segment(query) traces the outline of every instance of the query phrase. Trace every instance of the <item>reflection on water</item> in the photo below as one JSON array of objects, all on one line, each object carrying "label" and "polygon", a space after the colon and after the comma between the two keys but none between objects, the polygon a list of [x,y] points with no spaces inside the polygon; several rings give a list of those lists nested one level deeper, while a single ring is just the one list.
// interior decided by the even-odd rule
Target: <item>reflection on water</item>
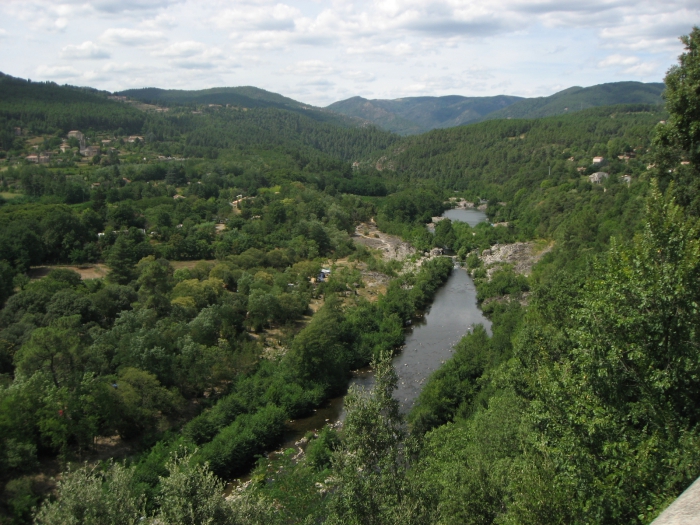
[{"label": "reflection on water", "polygon": [[[484,317],[476,302],[476,290],[473,282],[464,269],[456,268],[452,273],[445,284],[436,294],[432,305],[407,333],[405,344],[400,353],[393,360],[399,380],[395,396],[400,402],[402,412],[407,413],[412,407],[414,402],[431,373],[453,355],[453,347],[474,324],[483,324],[489,334],[491,333],[491,322]],[[288,423],[289,432],[285,441],[285,448],[291,446],[308,432],[318,430],[326,424],[344,419],[343,396],[329,400],[311,416]],[[375,381],[371,369],[364,369],[354,373],[350,384],[371,389]]]},{"label": "reflection on water", "polygon": [[454,222],[467,222],[471,228],[482,222],[486,222],[487,218],[484,212],[474,209],[466,208],[468,209],[456,208],[454,209],[450,209],[444,212],[441,216],[448,218]]},{"label": "reflection on water", "polygon": [[405,346],[400,354],[393,360],[399,377],[399,386],[394,395],[401,403],[402,411],[408,412],[417,398],[424,383],[433,372],[453,355],[453,346],[476,324],[482,324],[491,335],[491,322],[484,317],[476,302],[476,290],[473,282],[464,269],[455,269],[445,285],[437,292],[434,302],[420,324],[407,336]]}]

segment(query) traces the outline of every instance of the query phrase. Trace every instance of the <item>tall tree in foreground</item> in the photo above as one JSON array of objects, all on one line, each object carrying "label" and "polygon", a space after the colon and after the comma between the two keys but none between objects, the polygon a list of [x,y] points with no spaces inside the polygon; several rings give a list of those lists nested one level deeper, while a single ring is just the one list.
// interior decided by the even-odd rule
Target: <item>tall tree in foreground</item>
[{"label": "tall tree in foreground", "polygon": [[667,122],[658,126],[656,139],[657,167],[660,176],[667,180],[672,179],[676,181],[675,195],[679,203],[696,215],[700,215],[700,32],[700,28],[696,26],[691,33],[680,38],[685,47],[685,52],[679,56],[679,64],[671,68],[665,78],[666,88],[664,95],[670,116]]},{"label": "tall tree in foreground", "polygon": [[333,459],[333,469],[337,478],[338,488],[331,505],[332,511],[327,523],[336,524],[407,524],[430,523],[428,512],[419,494],[421,486],[411,483],[408,477],[408,468],[410,457],[410,444],[406,443],[405,424],[399,412],[399,403],[392,397],[398,380],[389,355],[385,355],[373,364],[375,372],[375,387],[368,393],[353,387],[345,400],[348,414],[344,424],[342,446]]}]

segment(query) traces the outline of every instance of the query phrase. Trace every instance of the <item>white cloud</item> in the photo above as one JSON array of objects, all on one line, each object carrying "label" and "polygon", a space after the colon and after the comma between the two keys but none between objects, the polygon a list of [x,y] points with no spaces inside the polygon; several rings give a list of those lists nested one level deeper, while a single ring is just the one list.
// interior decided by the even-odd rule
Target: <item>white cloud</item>
[{"label": "white cloud", "polygon": [[201,54],[206,51],[207,47],[206,45],[200,42],[192,41],[185,41],[172,44],[166,48],[152,53],[157,56],[176,57],[189,57]]},{"label": "white cloud", "polygon": [[289,31],[295,29],[295,18],[301,17],[301,13],[298,9],[279,3],[273,6],[255,6],[245,5],[238,7],[226,9],[222,12],[217,14],[211,21],[218,27],[242,32],[259,31]]},{"label": "white cloud", "polygon": [[659,64],[655,62],[643,62],[639,57],[619,54],[615,54],[607,57],[598,63],[599,68],[618,68],[622,73],[631,75],[637,77],[644,77],[649,76],[658,71]]},{"label": "white cloud", "polygon": [[216,47],[209,47],[202,42],[192,41],[184,41],[172,44],[166,48],[153,52],[153,56],[160,56],[169,58],[168,64],[174,67],[185,69],[203,69],[210,70],[215,68],[221,63],[224,58],[222,50]]},{"label": "white cloud", "polygon": [[62,48],[60,55],[61,58],[66,59],[102,59],[109,58],[110,54],[105,51],[89,40],[78,45],[69,45]]},{"label": "white cloud", "polygon": [[[481,94],[548,95],[557,86],[585,85],[631,79],[659,81],[682,49],[677,36],[688,33],[700,18],[699,0],[363,0],[322,2],[315,0],[58,0],[0,0],[0,19],[5,30],[0,32],[0,61],[4,71],[22,77],[51,74],[108,89],[147,85],[189,89],[223,85],[255,85],[314,103],[361,94],[376,98],[418,95]],[[56,50],[63,62],[47,66],[47,50]],[[107,58],[109,53],[117,62],[105,60],[96,67],[89,59]]]},{"label": "white cloud", "polygon": [[[93,12],[109,14],[116,14],[134,12],[154,11],[172,6],[182,2],[184,0],[61,0],[59,6],[66,7],[78,6],[84,9],[88,9]],[[35,0],[31,3],[41,3],[41,0]]]},{"label": "white cloud", "polygon": [[126,28],[109,28],[101,35],[100,40],[111,45],[138,46],[147,46],[157,44],[164,41],[166,39],[162,32],[158,31],[142,30]]},{"label": "white cloud", "polygon": [[78,70],[70,66],[55,66],[41,65],[36,68],[36,75],[40,78],[49,80],[75,78],[79,77],[81,74]]},{"label": "white cloud", "polygon": [[320,60],[308,60],[306,61],[300,61],[284,69],[284,72],[302,76],[309,76],[330,75],[335,73],[336,69],[332,66]]}]

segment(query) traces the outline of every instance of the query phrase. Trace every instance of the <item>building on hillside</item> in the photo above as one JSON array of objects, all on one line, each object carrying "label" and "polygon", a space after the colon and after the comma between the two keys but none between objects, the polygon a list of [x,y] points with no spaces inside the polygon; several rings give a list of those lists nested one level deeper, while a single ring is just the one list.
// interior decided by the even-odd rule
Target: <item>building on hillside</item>
[{"label": "building on hillside", "polygon": [[127,142],[132,143],[136,142],[136,140],[139,140],[140,142],[144,142],[144,138],[141,136],[129,136],[127,140]]},{"label": "building on hillside", "polygon": [[597,156],[592,159],[592,164],[599,164],[603,162],[605,160],[604,157],[600,156]]},{"label": "building on hillside", "polygon": [[100,150],[99,146],[87,146],[85,147],[80,149],[80,153],[82,156],[89,157],[93,157],[100,154],[101,150]]},{"label": "building on hillside", "polygon": [[577,170],[577,172],[581,173],[586,171],[586,168],[584,167],[578,167]]},{"label": "building on hillside", "polygon": [[597,184],[601,184],[603,181],[609,177],[609,174],[605,172],[597,172],[589,176],[589,181],[592,183]]},{"label": "building on hillside", "polygon": [[187,198],[185,196],[178,194],[177,194],[173,196],[173,199],[176,200]]},{"label": "building on hillside", "polygon": [[109,98],[108,99],[120,102],[125,102],[127,101],[127,97],[126,96],[122,96],[112,95],[107,97]]},{"label": "building on hillside", "polygon": [[631,175],[623,175],[620,180],[628,185],[631,183],[632,179]]},{"label": "building on hillside", "polygon": [[41,164],[46,164],[50,163],[52,154],[51,152],[42,152],[38,157],[38,163]]},{"label": "building on hillside", "polygon": [[39,157],[38,159],[38,155],[34,154],[30,155],[29,154],[26,158],[25,156],[25,160],[29,162],[38,163]]},{"label": "building on hillside", "polygon": [[68,138],[75,138],[80,141],[84,140],[84,136],[80,131],[74,130],[73,131],[69,131],[67,135]]},{"label": "building on hillside", "polygon": [[19,127],[15,127],[14,130],[14,134],[17,136],[21,136],[22,134],[22,129]]}]

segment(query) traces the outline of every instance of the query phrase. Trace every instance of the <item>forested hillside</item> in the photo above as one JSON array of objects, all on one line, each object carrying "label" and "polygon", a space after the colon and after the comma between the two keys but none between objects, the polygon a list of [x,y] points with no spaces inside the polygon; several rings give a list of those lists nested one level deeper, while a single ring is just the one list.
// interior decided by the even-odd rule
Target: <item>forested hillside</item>
[{"label": "forested hillside", "polygon": [[130,89],[115,94],[153,104],[163,104],[169,106],[189,106],[194,108],[204,106],[234,106],[238,108],[275,108],[300,113],[318,121],[329,122],[343,126],[357,126],[364,125],[364,121],[348,118],[333,112],[326,111],[304,103],[258,88],[250,86],[232,87],[213,88],[193,91],[179,90],[168,90],[156,88]]},{"label": "forested hillside", "polygon": [[484,119],[525,118],[538,118],[575,112],[594,107],[624,104],[662,104],[663,100],[661,96],[665,86],[661,83],[621,82],[617,82],[587,87],[572,87],[547,97],[542,97],[521,100],[504,109],[488,114]]},{"label": "forested hillside", "polygon": [[74,129],[114,130],[121,129],[127,134],[139,132],[145,120],[145,115],[137,110],[107,99],[107,94],[88,89],[65,86],[59,86],[54,83],[33,82],[16,78],[0,73],[0,150],[10,150],[15,136],[14,128],[18,127],[33,135],[42,134],[52,134],[59,130],[64,133]]}]

